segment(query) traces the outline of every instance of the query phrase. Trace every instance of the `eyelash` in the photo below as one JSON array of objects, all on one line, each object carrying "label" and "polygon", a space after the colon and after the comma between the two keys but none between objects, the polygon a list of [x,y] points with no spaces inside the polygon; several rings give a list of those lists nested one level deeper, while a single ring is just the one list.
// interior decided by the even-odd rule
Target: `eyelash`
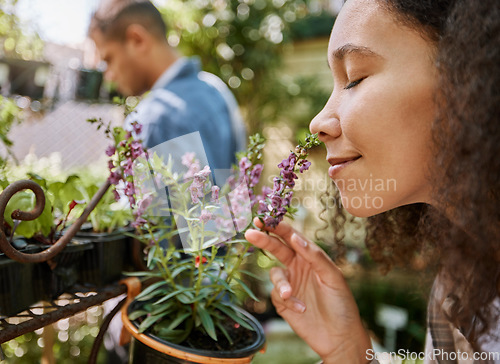
[{"label": "eyelash", "polygon": [[359,79],[350,83],[344,88],[345,90],[350,89],[360,84],[365,78],[360,78],[362,79]]}]

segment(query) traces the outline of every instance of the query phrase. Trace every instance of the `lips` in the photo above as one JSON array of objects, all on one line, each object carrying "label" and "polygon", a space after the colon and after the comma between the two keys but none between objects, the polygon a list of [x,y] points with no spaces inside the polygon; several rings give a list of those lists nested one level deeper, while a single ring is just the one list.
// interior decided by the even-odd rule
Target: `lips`
[{"label": "lips", "polygon": [[358,159],[362,157],[358,155],[359,156],[347,157],[338,157],[340,158],[328,157],[327,159],[331,166],[329,169],[329,175],[332,179],[342,170],[349,165],[358,160]]}]

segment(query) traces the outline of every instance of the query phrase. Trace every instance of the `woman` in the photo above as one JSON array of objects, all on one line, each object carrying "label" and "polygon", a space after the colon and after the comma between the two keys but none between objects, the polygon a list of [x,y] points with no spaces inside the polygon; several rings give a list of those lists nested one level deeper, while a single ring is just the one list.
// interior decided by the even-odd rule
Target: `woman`
[{"label": "woman", "polygon": [[[497,0],[433,0],[348,0],[337,19],[329,42],[328,61],[336,85],[325,107],[311,123],[310,128],[325,144],[330,167],[327,173],[337,186],[345,210],[356,216],[367,217],[367,244],[373,258],[388,269],[395,263],[405,264],[417,253],[439,258],[440,268],[429,302],[429,330],[425,363],[460,363],[467,358],[482,362],[500,363],[499,293],[500,289],[500,203],[500,142],[499,108],[500,60],[500,8]],[[249,241],[275,255],[287,268],[272,268],[270,274],[274,287],[271,296],[278,312],[326,363],[367,363],[373,358],[370,340],[360,318],[355,302],[340,271],[324,252],[283,222],[268,234],[250,229],[245,236]],[[341,219],[335,218],[336,237],[342,237]],[[386,186],[382,188],[366,188],[366,186]],[[473,355],[490,352],[497,355]],[[386,181],[378,185],[369,181]]]}]

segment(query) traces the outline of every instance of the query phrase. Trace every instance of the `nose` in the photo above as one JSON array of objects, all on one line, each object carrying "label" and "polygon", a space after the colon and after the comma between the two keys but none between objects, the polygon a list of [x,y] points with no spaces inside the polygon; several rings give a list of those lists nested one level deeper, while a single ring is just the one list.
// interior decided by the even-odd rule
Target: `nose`
[{"label": "nose", "polygon": [[310,124],[310,130],[313,134],[317,133],[320,140],[324,142],[330,138],[336,138],[340,136],[342,132],[341,128],[340,119],[336,109],[334,96],[333,93],[324,107],[313,119]]}]

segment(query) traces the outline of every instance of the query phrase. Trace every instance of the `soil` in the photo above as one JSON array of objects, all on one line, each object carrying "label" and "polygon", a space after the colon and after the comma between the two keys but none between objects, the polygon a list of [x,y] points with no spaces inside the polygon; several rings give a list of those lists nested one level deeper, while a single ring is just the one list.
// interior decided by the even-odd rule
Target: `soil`
[{"label": "soil", "polygon": [[[210,336],[199,330],[193,330],[187,339],[177,345],[201,350],[214,351],[232,351],[246,348],[254,344],[258,336],[256,332],[241,326],[230,318],[227,318],[223,325],[233,342],[230,343],[220,329],[216,328],[217,341],[214,341]],[[142,320],[142,319],[135,320],[137,327]],[[156,337],[162,339],[161,335],[156,335],[152,334]],[[151,332],[150,328],[147,332]]]},{"label": "soil", "polygon": [[204,333],[197,330],[192,332],[188,339],[179,345],[205,350],[218,351],[231,351],[245,348],[253,344],[257,338],[256,332],[247,329],[241,326],[232,320],[228,319],[223,325],[226,330],[233,341],[232,346],[225,336],[220,330],[216,330],[218,341],[215,341]]}]

